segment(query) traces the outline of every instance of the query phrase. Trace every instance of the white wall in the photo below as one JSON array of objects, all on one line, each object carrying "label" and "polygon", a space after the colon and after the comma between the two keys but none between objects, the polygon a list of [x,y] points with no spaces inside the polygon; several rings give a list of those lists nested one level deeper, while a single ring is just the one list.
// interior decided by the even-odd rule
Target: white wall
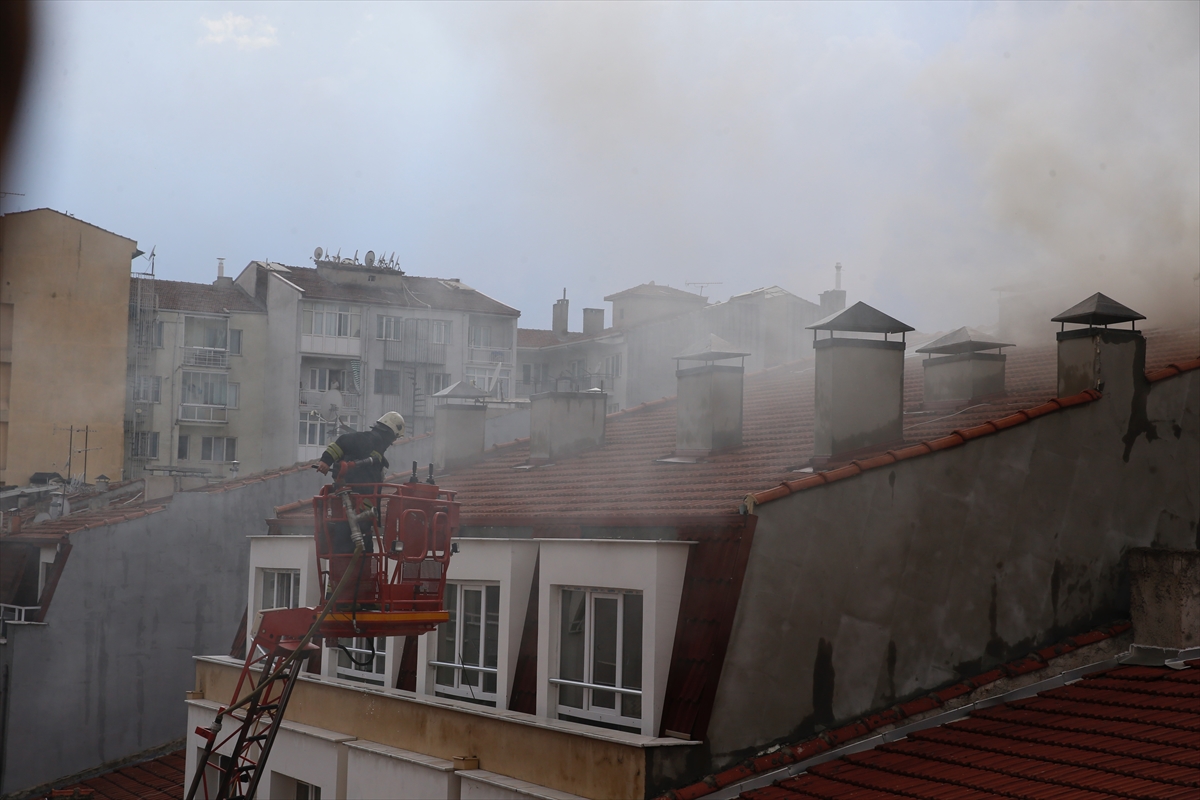
[{"label": "white wall", "polygon": [[563,587],[633,590],[643,592],[643,644],[642,735],[655,736],[659,729],[689,546],[694,543],[674,541],[575,540],[540,540],[537,715],[557,719],[556,691],[551,690],[550,677],[557,677],[560,592]]},{"label": "white wall", "polygon": [[392,800],[460,800],[460,781],[450,761],[373,742],[355,740],[344,745],[348,755],[346,794],[347,798],[388,798]]},{"label": "white wall", "polygon": [[300,607],[314,607],[320,602],[319,576],[316,561],[314,539],[312,535],[252,535],[247,537],[250,541],[250,561],[247,610],[248,638],[252,640],[258,629],[262,595],[262,570],[267,569],[283,570],[288,569],[299,570],[301,588],[299,601]]}]

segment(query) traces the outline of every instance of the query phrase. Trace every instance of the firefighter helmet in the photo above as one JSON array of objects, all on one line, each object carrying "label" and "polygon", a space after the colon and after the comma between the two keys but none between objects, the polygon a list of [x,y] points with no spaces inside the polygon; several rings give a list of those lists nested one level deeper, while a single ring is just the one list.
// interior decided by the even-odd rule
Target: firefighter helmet
[{"label": "firefighter helmet", "polygon": [[378,419],[376,425],[385,427],[393,432],[397,438],[401,437],[404,433],[405,423],[403,416],[397,412],[387,412]]}]

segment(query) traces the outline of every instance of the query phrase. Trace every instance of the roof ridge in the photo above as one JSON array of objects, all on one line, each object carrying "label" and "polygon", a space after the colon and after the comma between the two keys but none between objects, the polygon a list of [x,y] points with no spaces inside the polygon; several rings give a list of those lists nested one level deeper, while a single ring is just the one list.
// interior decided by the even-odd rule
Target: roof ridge
[{"label": "roof ridge", "polygon": [[879,728],[941,707],[951,700],[1006,677],[1015,677],[1049,667],[1051,660],[1091,644],[1118,636],[1133,628],[1130,622],[1123,620],[1076,635],[975,676],[867,716],[801,741],[755,757],[687,786],[666,791],[658,800],[694,800],[756,775],[808,759],[866,735]]}]

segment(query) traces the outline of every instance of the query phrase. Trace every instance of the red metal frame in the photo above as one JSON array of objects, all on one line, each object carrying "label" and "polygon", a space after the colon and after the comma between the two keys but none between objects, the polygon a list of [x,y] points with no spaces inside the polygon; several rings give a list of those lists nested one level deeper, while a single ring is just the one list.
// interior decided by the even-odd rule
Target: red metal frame
[{"label": "red metal frame", "polygon": [[[446,573],[459,526],[459,506],[454,493],[431,484],[413,483],[356,485],[347,490],[327,486],[313,499],[315,542],[322,602],[318,607],[264,611],[230,703],[221,709],[213,726],[195,730],[207,743],[186,796],[218,800],[236,800],[253,797],[298,675],[320,650],[315,642],[322,638],[335,642],[339,638],[419,635],[450,619],[443,605]],[[349,540],[347,505],[353,511],[366,544],[363,553],[343,552]],[[222,718],[237,723],[227,735],[220,737]]]}]

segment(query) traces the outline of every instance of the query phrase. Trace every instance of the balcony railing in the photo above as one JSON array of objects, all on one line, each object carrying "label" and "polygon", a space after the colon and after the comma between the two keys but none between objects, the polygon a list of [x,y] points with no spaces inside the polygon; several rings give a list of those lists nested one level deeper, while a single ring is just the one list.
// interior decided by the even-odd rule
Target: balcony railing
[{"label": "balcony railing", "polygon": [[11,622],[21,623],[32,622],[37,613],[40,609],[40,606],[20,606],[0,603],[0,620]]},{"label": "balcony railing", "polygon": [[511,364],[513,359],[511,349],[470,347],[468,354],[469,360],[474,363],[493,364],[498,363]]},{"label": "balcony railing", "polygon": [[419,339],[406,339],[401,341],[385,340],[385,360],[393,362],[431,364],[439,365],[446,363],[446,345]]},{"label": "balcony railing", "polygon": [[[300,406],[304,409],[311,409],[322,410],[322,403],[328,404],[331,399],[330,393],[317,390],[300,390]],[[341,397],[341,402],[337,404],[339,413],[359,413],[362,409],[362,397],[360,393],[336,390]]]},{"label": "balcony railing", "polygon": [[181,404],[179,408],[178,421],[206,423],[227,423],[227,407],[223,405]]},{"label": "balcony railing", "polygon": [[518,379],[516,384],[518,397],[526,397],[536,394],[553,391],[584,391],[595,388],[611,391],[614,385],[615,376],[604,374],[591,374],[578,377],[572,376],[565,376],[557,379],[537,380],[526,383]]},{"label": "balcony railing", "polygon": [[224,349],[201,347],[184,347],[183,362],[185,366],[191,366],[209,368],[227,369],[229,365],[228,358],[228,351]]}]

